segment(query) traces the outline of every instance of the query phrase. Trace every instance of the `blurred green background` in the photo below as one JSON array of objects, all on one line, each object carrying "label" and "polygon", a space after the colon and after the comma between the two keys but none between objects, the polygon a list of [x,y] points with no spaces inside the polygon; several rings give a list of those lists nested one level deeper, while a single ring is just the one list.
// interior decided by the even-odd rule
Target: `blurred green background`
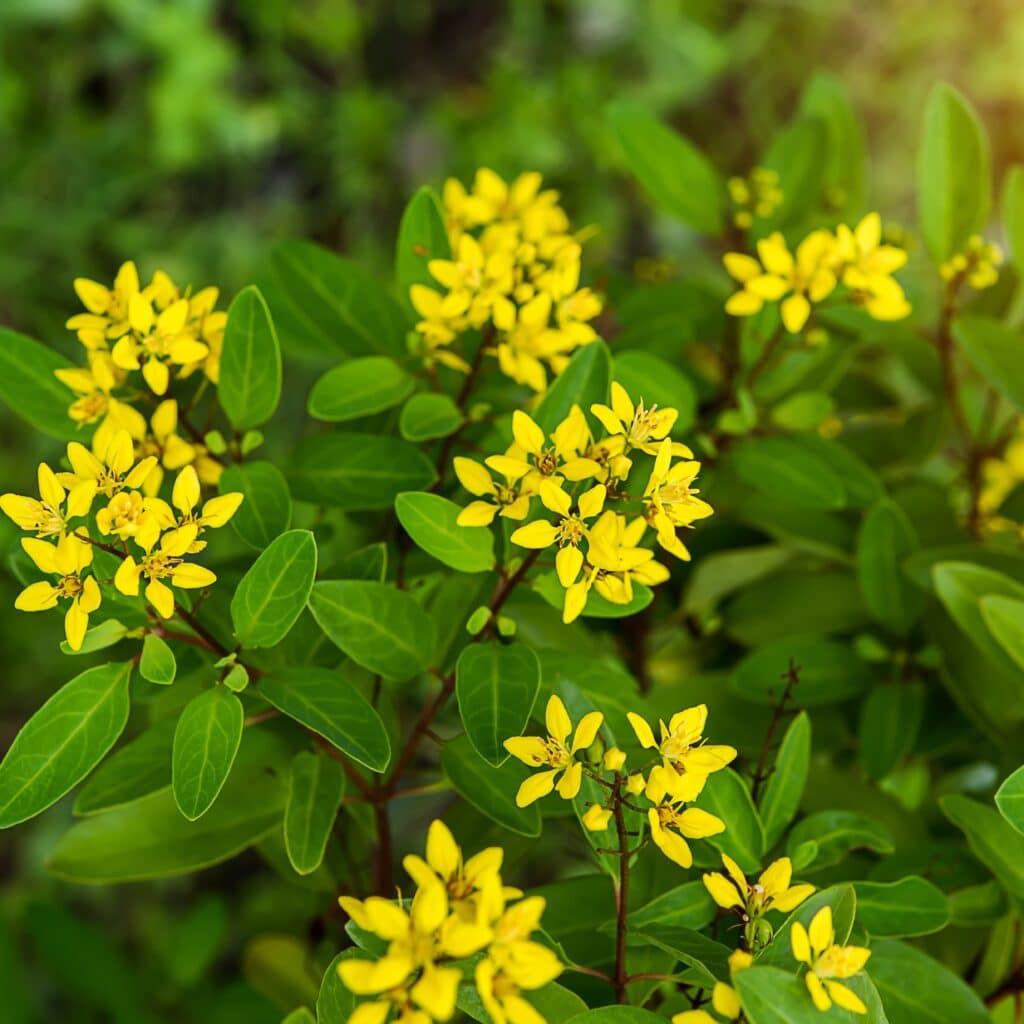
[{"label": "blurred green background", "polygon": [[[258,274],[269,243],[288,237],[310,237],[388,274],[401,207],[417,186],[488,165],[505,174],[536,167],[562,192],[574,223],[600,225],[590,260],[628,269],[636,258],[678,248],[682,229],[655,218],[622,167],[602,113],[611,99],[636,99],[672,121],[729,173],[747,172],[776,129],[791,118],[807,78],[823,70],[842,80],[863,120],[872,157],[871,203],[895,221],[913,221],[912,181],[919,117],[927,90],[937,78],[954,82],[974,101],[994,140],[995,172],[1023,159],[1024,11],[1016,0],[783,0],[740,3],[721,0],[490,0],[235,0],[1,0],[0,5],[0,322],[73,352],[63,321],[77,306],[70,283],[77,274],[108,280],[125,258],[135,258],[145,276],[161,266],[182,282],[218,283],[226,296]],[[65,887],[45,877],[42,857],[70,812],[63,808],[0,838],[0,904],[10,927],[0,932],[0,1015],[6,1021],[277,1022],[282,1015],[257,991],[274,949],[247,964],[251,984],[238,980],[241,945],[255,932],[317,930],[315,912],[291,901],[284,917],[273,885],[255,884],[255,854],[188,881],[93,891]],[[0,700],[0,750],[6,748],[24,718],[73,673],[57,649],[59,622],[31,623],[12,613],[0,616],[4,670]],[[36,458],[54,457],[56,446],[1,415],[0,479],[4,490],[30,489]],[[18,586],[5,572],[2,600],[12,603]],[[0,523],[0,550],[9,550],[15,530]]]}]

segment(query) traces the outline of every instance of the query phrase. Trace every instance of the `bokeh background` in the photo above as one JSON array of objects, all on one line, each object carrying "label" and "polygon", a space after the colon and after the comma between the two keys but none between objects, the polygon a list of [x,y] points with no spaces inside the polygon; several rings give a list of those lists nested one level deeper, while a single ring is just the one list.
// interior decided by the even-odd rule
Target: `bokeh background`
[{"label": "bokeh background", "polygon": [[[180,280],[219,284],[226,296],[260,275],[268,244],[287,237],[310,237],[388,275],[401,207],[417,187],[488,165],[505,174],[537,168],[561,191],[574,222],[600,225],[589,251],[593,262],[627,270],[640,258],[686,248],[678,228],[655,217],[622,167],[602,111],[612,99],[637,99],[674,123],[729,173],[748,171],[777,128],[791,117],[807,79],[824,71],[843,82],[864,124],[872,160],[869,195],[889,220],[913,221],[912,181],[919,117],[928,88],[939,78],[957,84],[976,105],[992,136],[997,181],[1007,164],[1024,161],[1024,7],[1016,0],[761,0],[390,0],[0,0],[0,322],[71,352],[64,321],[76,308],[72,277],[111,278],[122,259],[135,258],[145,276],[160,265]],[[47,878],[42,857],[71,812],[63,807],[0,838],[0,1017],[5,1021],[276,1023],[283,1016],[262,993],[274,963],[273,946],[241,956],[246,938],[257,932],[301,932],[308,923],[294,900],[284,921],[272,886],[251,884],[257,865],[244,858],[189,881],[82,891]],[[30,624],[12,612],[0,614],[0,750],[5,750],[23,720],[72,673],[57,649],[58,621]],[[56,448],[0,411],[0,489],[30,488],[35,462]],[[0,603],[11,604],[18,586],[6,570],[0,571]],[[0,552],[10,550],[15,530],[0,523]]]}]

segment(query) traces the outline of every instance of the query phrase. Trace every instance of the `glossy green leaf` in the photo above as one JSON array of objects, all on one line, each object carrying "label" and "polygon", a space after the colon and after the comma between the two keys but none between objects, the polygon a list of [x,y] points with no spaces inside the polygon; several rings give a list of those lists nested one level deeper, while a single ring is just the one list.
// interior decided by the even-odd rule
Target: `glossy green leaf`
[{"label": "glossy green leaf", "polygon": [[746,783],[730,767],[710,775],[704,788],[696,802],[697,806],[720,818],[728,826],[723,833],[710,837],[707,841],[736,861],[744,872],[754,872],[760,867],[765,845],[764,829]]},{"label": "glossy green leaf", "polygon": [[447,395],[430,392],[413,394],[402,408],[399,419],[399,431],[402,437],[409,441],[417,443],[449,436],[461,427],[464,422],[463,415],[453,400]]},{"label": "glossy green leaf", "polygon": [[353,510],[390,508],[399,492],[425,489],[435,482],[436,474],[433,465],[418,449],[401,440],[372,435],[334,432],[309,438],[297,447],[289,468],[289,480],[293,495],[300,500]]},{"label": "glossy green leaf", "polygon": [[890,883],[854,882],[854,888],[857,898],[857,920],[873,938],[898,938],[925,935],[941,930],[949,923],[951,914],[949,902],[945,894],[929,881],[917,876],[910,876]]},{"label": "glossy green leaf", "polygon": [[456,664],[456,693],[460,714],[468,736],[479,754],[494,765],[501,765],[509,755],[503,745],[505,739],[523,734],[529,721],[540,685],[540,666],[536,656],[530,648],[520,643],[506,645],[494,642],[471,644],[464,649]]},{"label": "glossy green leaf", "polygon": [[341,961],[360,954],[360,949],[350,948],[335,956],[324,974],[316,1002],[317,1024],[347,1024],[358,999],[342,984],[337,968]]},{"label": "glossy green leaf", "polygon": [[720,175],[699,150],[639,104],[617,102],[609,110],[608,115],[613,130],[620,144],[628,165],[655,203],[666,212],[704,233],[717,234],[722,227],[725,193]]},{"label": "glossy green leaf", "polygon": [[6,828],[33,817],[51,806],[86,776],[111,749],[128,721],[131,663],[114,663],[88,669],[63,686],[23,725],[0,764],[0,828]]},{"label": "glossy green leaf", "polygon": [[221,791],[229,775],[240,745],[244,723],[244,710],[238,697],[224,687],[217,686],[201,693],[190,701],[179,718],[174,738],[172,761],[172,787],[176,803],[184,816],[193,821],[207,813]]},{"label": "glossy green leaf", "polygon": [[810,719],[806,712],[801,712],[790,723],[784,735],[775,758],[773,771],[765,786],[759,809],[765,832],[765,849],[771,849],[778,841],[798,810],[808,778],[811,748],[811,726]]},{"label": "glossy green leaf", "polygon": [[926,693],[924,684],[899,681],[873,688],[861,705],[858,734],[862,762],[873,777],[881,778],[890,773],[915,746],[925,705]]},{"label": "glossy green leaf", "polygon": [[672,431],[673,435],[681,435],[692,427],[695,421],[697,399],[693,384],[676,366],[653,354],[639,349],[616,352],[613,361],[613,379],[623,386],[634,404],[642,402],[648,409],[655,405],[661,408],[675,408],[679,414]]},{"label": "glossy green leaf", "polygon": [[918,549],[916,533],[903,511],[892,500],[884,499],[873,506],[864,518],[857,540],[857,572],[865,603],[876,620],[892,632],[903,633],[918,619],[924,605],[925,594],[913,584],[903,569],[903,562]]},{"label": "glossy green leaf", "polygon": [[310,597],[309,606],[316,620],[331,641],[358,664],[388,679],[400,681],[410,678],[430,666],[435,640],[434,625],[418,603],[410,594],[391,585],[363,580],[317,582]]},{"label": "glossy green leaf", "polygon": [[637,909],[630,911],[628,921],[630,929],[643,930],[650,925],[661,924],[698,930],[710,923],[716,916],[716,907],[703,882],[697,880],[684,883],[660,895]]},{"label": "glossy green leaf", "polygon": [[302,751],[292,760],[284,817],[284,843],[289,860],[298,874],[309,874],[319,867],[323,859],[328,839],[334,824],[344,789],[345,779],[342,769],[338,762],[323,754]]},{"label": "glossy green leaf", "polygon": [[231,616],[235,634],[240,644],[246,648],[273,647],[284,639],[305,607],[315,580],[317,561],[317,547],[312,533],[304,530],[293,530],[279,536],[264,550],[240,581],[231,602]]},{"label": "glossy green leaf", "polygon": [[940,798],[939,802],[942,811],[951,822],[964,833],[971,849],[977,858],[988,867],[1008,892],[1019,899],[1024,899],[1024,835],[992,808],[957,793]]},{"label": "glossy green leaf", "polygon": [[69,656],[78,656],[90,654],[111,647],[125,637],[128,631],[126,626],[115,619],[108,619],[87,630],[81,645],[77,651],[72,649],[65,639],[61,641],[60,646],[62,653]]},{"label": "glossy green leaf", "polygon": [[998,809],[1005,819],[1019,832],[1024,834],[1024,765],[1013,772],[1001,785],[995,796],[995,802]]},{"label": "glossy green leaf", "polygon": [[535,837],[541,833],[541,817],[536,803],[524,808],[516,807],[515,796],[528,771],[519,761],[510,758],[498,767],[481,757],[465,735],[444,744],[441,755],[442,767],[458,793],[483,814],[505,828],[520,835]]},{"label": "glossy green leaf", "polygon": [[866,1006],[867,1014],[859,1015],[834,1006],[825,1014],[818,1010],[812,1000],[804,979],[770,966],[756,966],[739,973],[734,983],[749,1024],[821,1024],[822,1019],[850,1024],[889,1024],[878,992],[867,975],[862,974],[850,979],[844,979],[841,983],[855,992]]},{"label": "glossy green leaf", "polygon": [[969,236],[980,229],[986,221],[991,202],[990,159],[988,143],[984,130],[971,106],[959,92],[948,84],[939,82],[932,89],[925,108],[923,133],[917,159],[918,218],[927,251],[935,263],[941,263],[963,247]]},{"label": "glossy green leaf", "polygon": [[229,308],[221,355],[218,394],[221,406],[235,430],[243,431],[260,426],[273,416],[281,397],[282,375],[280,347],[270,312],[257,287],[250,285],[237,295]]},{"label": "glossy green leaf", "polygon": [[170,646],[161,638],[155,634],[149,632],[144,638],[139,665],[139,671],[141,676],[148,681],[160,685],[168,685],[174,682],[177,669],[176,659]]},{"label": "glossy green leaf", "polygon": [[636,931],[630,930],[630,941],[649,944],[670,954],[679,962],[695,971],[704,984],[711,986],[717,981],[727,981],[729,977],[728,957],[730,952],[728,948],[695,930],[677,925],[652,924]]},{"label": "glossy green leaf", "polygon": [[993,388],[1014,405],[1018,412],[1024,411],[1024,353],[1020,344],[1020,331],[990,317],[973,313],[966,313],[957,317],[953,325],[953,335],[958,347],[966,356],[968,360]]},{"label": "glossy green leaf", "polygon": [[995,595],[981,597],[979,604],[983,620],[994,638],[1020,669],[1024,670],[1024,599]]},{"label": "glossy green leaf", "polygon": [[396,497],[395,510],[401,524],[416,545],[445,565],[464,573],[487,572],[494,567],[494,537],[490,528],[461,526],[456,522],[462,508],[440,495],[423,492],[405,492]]},{"label": "glossy green leaf", "polygon": [[403,297],[407,299],[409,290],[414,283],[438,287],[427,267],[430,261],[436,259],[447,259],[451,257],[451,249],[440,201],[431,188],[421,187],[407,204],[401,218],[396,246],[395,262],[396,280]]},{"label": "glossy green leaf", "polygon": [[230,522],[235,532],[249,546],[261,551],[289,527],[292,515],[292,503],[286,478],[274,464],[263,460],[232,464],[225,468],[219,482],[220,493],[241,492],[245,498]]},{"label": "glossy green leaf", "polygon": [[379,773],[385,770],[390,759],[390,746],[387,734],[379,715],[353,685],[336,672],[325,669],[308,667],[283,670],[260,679],[259,694],[285,714],[323,737],[352,759]]},{"label": "glossy green leaf", "polygon": [[804,438],[790,437],[772,437],[747,440],[736,447],[732,455],[732,462],[740,478],[755,489],[788,505],[819,509],[843,508],[847,503],[847,492],[842,476],[809,445]]},{"label": "glossy green leaf", "polygon": [[1002,198],[1002,216],[1004,228],[1009,245],[1009,256],[1019,271],[1024,265],[1024,165],[1016,164],[1010,168],[1005,177]]},{"label": "glossy green leaf", "polygon": [[787,851],[791,857],[797,847],[806,840],[813,840],[817,845],[817,856],[808,869],[820,870],[837,863],[853,850],[866,849],[882,854],[892,853],[894,849],[892,836],[885,826],[866,815],[846,810],[829,810],[814,813],[800,820],[792,829],[787,840]]},{"label": "glossy green leaf", "polygon": [[83,440],[77,423],[70,418],[67,411],[75,397],[69,388],[54,376],[54,370],[70,368],[73,364],[54,350],[22,334],[0,326],[0,398],[17,415],[39,431],[61,440]]},{"label": "glossy green leaf", "polygon": [[[854,923],[856,912],[856,897],[853,887],[846,882],[820,890],[802,902],[784,921],[776,930],[774,940],[757,957],[757,963],[795,969],[797,964],[793,956],[790,935],[793,924],[798,921],[807,929],[816,914],[826,905],[831,909],[836,943],[843,945],[847,943]],[[794,865],[796,878],[801,878],[800,872]]]},{"label": "glossy green leaf", "polygon": [[331,422],[357,420],[392,407],[403,401],[413,391],[414,381],[393,359],[382,356],[367,356],[348,361],[330,370],[316,381],[308,399],[308,413],[315,419]]},{"label": "glossy green leaf", "polygon": [[534,412],[533,417],[542,430],[549,434],[568,416],[573,406],[578,405],[594,426],[598,423],[589,412],[591,404],[607,402],[611,380],[611,358],[607,346],[601,341],[595,341],[578,349],[573,355],[568,364],[547,390]]}]

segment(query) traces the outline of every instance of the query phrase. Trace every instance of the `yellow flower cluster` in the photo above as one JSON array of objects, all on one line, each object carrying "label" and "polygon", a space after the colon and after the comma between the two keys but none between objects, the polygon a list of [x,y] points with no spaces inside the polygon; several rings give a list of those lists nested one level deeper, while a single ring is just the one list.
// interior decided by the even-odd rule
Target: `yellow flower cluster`
[{"label": "yellow flower cluster", "polygon": [[360,900],[342,896],[338,902],[358,927],[387,942],[386,952],[376,960],[344,959],[337,968],[343,984],[355,995],[365,997],[349,1018],[349,1024],[384,1024],[394,1010],[394,1020],[403,1024],[424,1024],[452,1019],[463,972],[455,961],[476,957],[473,981],[493,1024],[544,1024],[544,1019],[522,993],[540,988],[558,977],[563,968],[554,952],[530,938],[539,927],[545,904],[543,897],[522,897],[521,891],[503,886],[500,874],[504,852],[499,848],[489,848],[465,860],[449,829],[438,819],[429,827],[425,859],[408,855],[403,862],[417,889],[408,904],[377,897]]},{"label": "yellow flower cluster", "polygon": [[979,235],[974,235],[969,238],[963,251],[956,254],[940,266],[939,272],[942,279],[954,287],[965,281],[975,290],[982,290],[992,286],[998,281],[998,269],[1005,258],[999,246],[987,242]]},{"label": "yellow flower cluster", "polygon": [[745,230],[751,227],[755,218],[766,218],[771,216],[784,199],[778,173],[771,169],[756,166],[747,177],[734,176],[728,180],[728,192],[734,207],[733,221],[736,226]]},{"label": "yellow flower cluster", "polygon": [[601,311],[601,300],[588,288],[580,286],[582,241],[571,233],[569,222],[554,190],[542,189],[542,176],[534,171],[522,174],[510,184],[485,167],[477,172],[471,191],[454,179],[447,180],[443,192],[444,209],[453,258],[430,260],[428,270],[443,291],[422,285],[413,285],[410,298],[421,319],[417,326],[427,363],[435,361],[464,372],[470,369],[465,359],[449,347],[467,330],[492,326],[493,338],[484,342],[505,375],[539,393],[547,389],[548,371],[557,376],[574,350],[598,337],[590,323]]},{"label": "yellow flower cluster", "polygon": [[[517,521],[527,519],[535,496],[547,514],[513,531],[511,542],[530,550],[557,548],[555,567],[559,583],[566,589],[562,621],[571,622],[583,612],[592,589],[611,602],[622,605],[632,601],[634,582],[650,586],[666,581],[670,573],[641,542],[650,526],[661,549],[685,561],[691,556],[676,532],[712,514],[712,507],[699,498],[693,485],[700,468],[689,448],[668,438],[678,411],[634,404],[619,383],[611,384],[611,405],[592,404],[591,411],[608,435],[595,441],[583,411],[576,405],[548,437],[527,412],[515,411],[512,420],[513,443],[504,454],[488,456],[484,464],[460,456],[453,461],[456,473],[464,488],[477,498],[464,508],[457,521],[463,526],[486,526],[498,515]],[[605,505],[629,502],[624,486],[636,455],[654,456],[636,517],[632,518]]]},{"label": "yellow flower cluster", "polygon": [[871,954],[869,949],[857,946],[841,946],[836,943],[831,908],[826,905],[816,913],[807,929],[799,922],[794,922],[790,930],[791,945],[794,958],[808,967],[805,982],[816,1007],[823,1012],[829,1010],[834,1003],[843,1008],[862,1015],[868,1013],[865,1004],[850,988],[835,979],[849,979],[863,970]]},{"label": "yellow flower cluster", "polygon": [[[80,650],[90,615],[101,606],[100,584],[112,582],[123,595],[138,595],[141,577],[147,579],[146,598],[164,619],[174,614],[174,596],[167,583],[180,588],[203,588],[215,582],[215,574],[185,558],[205,548],[205,542],[198,539],[203,530],[223,526],[239,508],[243,495],[231,493],[212,498],[199,509],[200,485],[195,468],[187,465],[178,476],[173,489],[173,507],[155,496],[145,496],[141,490],[157,467],[157,458],[151,455],[136,461],[132,439],[126,430],[116,431],[101,448],[95,443],[92,451],[76,441],[67,445],[67,459],[72,471],[55,473],[44,462],[38,469],[39,498],[8,493],[0,497],[0,507],[20,528],[36,536],[22,539],[22,548],[41,572],[57,580],[32,583],[21,592],[14,606],[23,611],[44,611],[66,602],[65,633],[71,649]],[[113,580],[98,581],[92,569],[94,546],[104,547],[123,559]],[[94,514],[95,527],[108,541],[100,541],[92,537],[87,519],[97,498],[107,502]],[[130,553],[129,541],[142,550],[139,561]]]},{"label": "yellow flower cluster", "polygon": [[824,229],[812,231],[791,253],[781,233],[776,232],[757,242],[757,258],[743,253],[727,253],[724,258],[725,269],[742,286],[728,300],[725,307],[729,314],[742,317],[756,314],[768,303],[779,302],[782,321],[787,331],[798,334],[805,327],[815,307],[843,285],[847,300],[866,311],[873,319],[884,321],[903,319],[911,310],[902,288],[892,275],[906,263],[905,250],[882,242],[880,216],[875,212],[864,217],[854,229],[841,223],[834,233]]}]

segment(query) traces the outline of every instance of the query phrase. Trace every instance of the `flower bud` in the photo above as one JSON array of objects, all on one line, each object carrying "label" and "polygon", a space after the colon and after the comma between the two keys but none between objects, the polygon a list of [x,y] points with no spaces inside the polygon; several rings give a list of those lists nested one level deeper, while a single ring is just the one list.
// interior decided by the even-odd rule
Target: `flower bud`
[{"label": "flower bud", "polygon": [[595,804],[590,806],[586,812],[582,815],[582,824],[590,831],[603,831],[607,829],[612,815],[611,811],[604,807]]},{"label": "flower bud", "polygon": [[603,764],[605,769],[616,772],[622,769],[626,761],[626,753],[617,747],[610,747],[605,753],[603,759]]},{"label": "flower bud", "polygon": [[644,791],[646,784],[643,774],[640,771],[629,776],[626,785],[626,789],[631,795],[638,796]]}]

